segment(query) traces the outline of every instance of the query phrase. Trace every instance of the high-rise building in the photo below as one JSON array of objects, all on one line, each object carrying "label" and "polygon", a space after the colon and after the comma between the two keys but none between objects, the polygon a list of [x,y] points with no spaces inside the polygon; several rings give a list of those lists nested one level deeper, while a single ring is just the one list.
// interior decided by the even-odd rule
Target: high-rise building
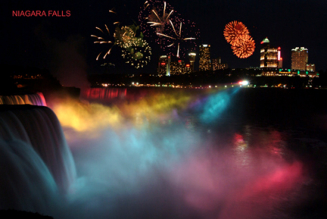
[{"label": "high-rise building", "polygon": [[266,76],[272,76],[276,74],[279,62],[278,64],[278,49],[276,48],[270,47],[270,42],[268,38],[265,38],[261,43],[262,46],[260,52],[260,69],[262,69],[262,74]]},{"label": "high-rise building", "polygon": [[196,53],[195,52],[191,52],[187,55],[189,55],[190,65],[191,72],[194,72],[194,65],[196,57]]},{"label": "high-rise building", "polygon": [[303,47],[297,47],[293,49],[292,50],[292,61],[291,68],[294,70],[306,71],[306,65],[308,62],[308,49]]},{"label": "high-rise building", "polygon": [[218,59],[212,59],[212,67],[213,71],[219,70],[226,69],[228,68],[228,64],[224,63],[221,63],[221,57],[216,58]]},{"label": "high-rise building", "polygon": [[168,76],[170,75],[170,56],[164,55],[163,55],[159,57],[159,59],[157,71],[158,75],[161,76],[165,75]]},{"label": "high-rise building", "polygon": [[190,73],[191,71],[191,65],[189,64],[187,64],[183,61],[185,60],[179,60],[171,62],[171,67],[170,74],[172,75],[176,75]]},{"label": "high-rise building", "polygon": [[220,64],[221,60],[220,58],[216,59],[212,59],[212,67],[213,71],[219,70],[218,69],[218,65]]},{"label": "high-rise building", "polygon": [[168,62],[168,58],[167,55],[163,55],[159,57],[158,65],[157,70],[158,75],[165,75]]},{"label": "high-rise building", "polygon": [[200,57],[199,64],[199,71],[207,71],[211,70],[211,66],[210,51],[210,45],[206,44],[203,44],[199,46],[199,59]]}]

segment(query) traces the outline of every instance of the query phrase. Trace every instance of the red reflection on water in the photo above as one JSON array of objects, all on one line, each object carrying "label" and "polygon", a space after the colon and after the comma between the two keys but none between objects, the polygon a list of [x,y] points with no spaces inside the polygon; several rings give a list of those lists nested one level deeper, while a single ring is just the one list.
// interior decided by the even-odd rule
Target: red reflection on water
[{"label": "red reflection on water", "polygon": [[259,177],[252,181],[252,180],[241,188],[233,192],[226,201],[219,217],[220,219],[253,218],[262,218],[263,216],[276,211],[276,207],[287,198],[291,198],[286,195],[293,190],[296,190],[297,187],[303,179],[302,165],[299,161],[292,164],[285,164],[266,174]]},{"label": "red reflection on water", "polygon": [[[218,215],[218,219],[260,218],[274,210],[273,208],[282,202],[289,193],[296,190],[304,180],[302,163],[298,162],[289,163],[265,153],[255,151],[249,155],[250,162],[247,167],[240,166],[235,161],[233,153],[212,150],[199,155],[193,156],[181,166],[175,168],[171,176],[172,183],[180,190],[187,205],[202,212],[203,216],[210,214]],[[241,135],[235,135],[234,139],[240,139]],[[240,153],[235,156],[242,156]]]}]

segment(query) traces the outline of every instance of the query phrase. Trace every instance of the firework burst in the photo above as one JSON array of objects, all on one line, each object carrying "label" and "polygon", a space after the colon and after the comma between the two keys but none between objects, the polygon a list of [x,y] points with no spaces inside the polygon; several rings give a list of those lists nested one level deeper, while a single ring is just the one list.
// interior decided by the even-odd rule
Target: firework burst
[{"label": "firework burst", "polygon": [[232,46],[233,53],[238,57],[242,59],[247,58],[253,54],[255,50],[255,42],[250,35],[244,35],[240,37],[239,37],[236,44]]},{"label": "firework burst", "polygon": [[[105,44],[109,45],[108,50],[103,54],[103,52],[101,52],[97,55],[96,60],[98,61],[102,54],[104,55],[102,57],[104,60],[110,53],[114,45],[116,45],[115,42],[116,35],[115,31],[115,27],[112,27],[111,25],[111,32],[109,29],[107,24],[105,24],[105,29],[101,29],[100,27],[95,27],[97,30],[101,32],[101,34],[100,36],[96,35],[91,35],[91,37],[95,38],[94,43],[97,44]],[[114,8],[108,11],[110,14],[117,15],[117,13]],[[118,25],[120,24],[115,15],[115,20],[113,23],[113,25]]]},{"label": "firework burst", "polygon": [[183,20],[176,25],[170,20],[169,21],[169,22],[173,31],[173,34],[168,35],[168,34],[161,33],[157,33],[157,35],[167,38],[170,43],[167,47],[177,48],[175,53],[178,58],[185,55],[185,51],[188,49],[191,50],[195,50],[196,48],[196,40],[199,34],[199,30],[198,30],[194,32],[190,31],[190,30],[195,28],[195,23],[190,21],[185,22],[184,20]]},{"label": "firework burst", "polygon": [[115,18],[113,24],[114,25],[118,25],[122,22],[118,21],[118,16],[117,18],[118,13],[117,13],[115,8],[113,8],[109,10],[109,13],[116,16],[114,16]]},{"label": "firework burst", "polygon": [[[102,36],[95,35],[91,35],[91,37],[95,38],[94,44],[108,44],[109,46],[109,48],[105,54],[104,52],[103,59],[107,58],[105,57],[110,54],[111,50],[114,45],[114,40],[113,36],[109,30],[108,26],[105,23],[105,31],[102,29],[98,27],[94,27],[99,31],[100,31]],[[103,52],[101,52],[97,55],[96,60],[99,60],[99,58]]]},{"label": "firework burst", "polygon": [[249,32],[246,26],[241,22],[235,21],[231,21],[233,22],[229,22],[225,27],[224,32],[224,36],[227,42],[234,46],[238,43],[238,38],[242,37],[244,35],[249,35]]},{"label": "firework burst", "polygon": [[255,49],[255,43],[251,36],[250,35],[248,30],[246,26],[241,22],[235,21],[233,21],[228,23],[225,27],[224,32],[224,36],[227,42],[231,44],[231,49],[232,47],[233,52],[237,57],[242,59],[247,58],[253,54]]},{"label": "firework burst", "polygon": [[156,34],[159,33],[168,34],[172,34],[173,32],[169,21],[171,20],[175,22],[180,22],[179,14],[177,14],[173,7],[165,1],[159,0],[151,0],[145,2],[139,13],[138,20],[139,18],[140,26],[141,30],[144,34],[149,40],[153,40],[164,50],[166,46],[169,42],[167,42],[167,38],[162,37]]},{"label": "firework burst", "polygon": [[125,62],[138,69],[138,68],[142,68],[145,66],[150,62],[152,53],[151,48],[147,42],[141,38],[133,38],[126,43],[122,49],[122,57],[128,60]]},{"label": "firework burst", "polygon": [[127,48],[131,46],[131,40],[135,38],[136,36],[135,30],[134,30],[129,26],[124,26],[120,28],[118,27],[116,27],[114,35],[115,39],[115,44],[121,47],[122,48]]}]

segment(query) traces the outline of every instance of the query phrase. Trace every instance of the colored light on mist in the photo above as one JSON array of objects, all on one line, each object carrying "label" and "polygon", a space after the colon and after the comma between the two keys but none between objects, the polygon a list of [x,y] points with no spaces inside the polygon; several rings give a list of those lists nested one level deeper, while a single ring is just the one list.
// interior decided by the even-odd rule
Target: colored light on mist
[{"label": "colored light on mist", "polygon": [[210,123],[215,122],[215,121],[224,111],[227,107],[229,105],[230,101],[231,94],[227,92],[219,92],[219,93],[209,96],[208,100],[205,103],[203,107],[202,112],[200,115],[200,118],[202,122],[206,123]]},{"label": "colored light on mist", "polygon": [[81,132],[86,131],[95,131],[101,128],[108,127],[106,126],[118,127],[122,121],[122,116],[120,112],[117,108],[113,107],[112,108],[108,107],[98,104],[88,104],[82,103],[75,101],[72,100],[59,103],[54,106],[53,110],[56,114],[60,122],[63,127],[68,127],[72,128],[77,131]]},{"label": "colored light on mist", "polygon": [[[143,126],[143,121],[150,120],[156,120],[167,117],[173,109],[181,109],[187,107],[190,100],[191,100],[190,96],[182,93],[171,95],[164,94],[152,95],[152,96],[135,102],[125,103],[113,106],[108,106],[92,103],[83,103],[72,100],[63,101],[54,105],[53,110],[56,114],[62,126],[65,127],[71,128],[79,132],[96,132],[106,127],[110,127],[116,129],[120,129],[126,121],[130,120],[134,123],[137,123],[137,127]],[[133,83],[136,85],[139,83]]]}]

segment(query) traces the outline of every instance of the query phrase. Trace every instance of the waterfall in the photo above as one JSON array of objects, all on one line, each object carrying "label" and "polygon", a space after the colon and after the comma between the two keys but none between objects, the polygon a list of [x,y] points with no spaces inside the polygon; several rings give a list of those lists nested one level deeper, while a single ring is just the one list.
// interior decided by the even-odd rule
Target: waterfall
[{"label": "waterfall", "polygon": [[0,96],[0,105],[24,105],[26,104],[40,106],[47,106],[46,101],[43,94],[41,92],[37,92],[39,93],[33,94],[18,95]]},{"label": "waterfall", "polygon": [[82,96],[87,99],[97,99],[110,100],[116,98],[122,98],[126,97],[127,93],[127,89],[125,88],[88,88],[82,92]]},{"label": "waterfall", "polygon": [[43,212],[44,206],[49,202],[53,201],[53,197],[59,194],[66,194],[70,186],[74,181],[76,176],[75,166],[72,155],[69,149],[60,124],[56,116],[51,109],[44,107],[24,105],[25,106],[10,106],[0,106],[0,158],[1,168],[0,172],[1,176],[0,189],[0,208],[12,208],[22,210],[35,210],[39,212]]}]

